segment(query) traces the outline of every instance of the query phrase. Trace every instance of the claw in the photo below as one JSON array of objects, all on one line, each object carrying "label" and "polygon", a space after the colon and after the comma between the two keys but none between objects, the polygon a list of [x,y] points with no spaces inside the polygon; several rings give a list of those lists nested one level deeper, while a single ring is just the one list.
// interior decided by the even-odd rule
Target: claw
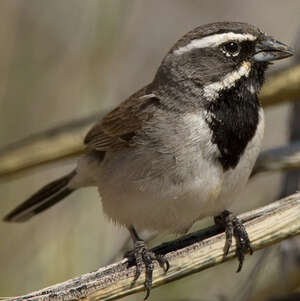
[{"label": "claw", "polygon": [[146,249],[144,241],[140,240],[137,240],[134,245],[133,255],[134,255],[136,263],[136,271],[135,276],[133,281],[133,285],[135,283],[141,274],[144,265],[145,267],[145,283],[144,283],[146,291],[146,295],[144,299],[145,301],[149,296],[151,291],[152,285],[153,271],[154,267],[153,262],[155,260],[159,263],[160,267],[164,269],[165,272],[167,272],[170,266],[168,260],[162,255],[158,255]]},{"label": "claw", "polygon": [[150,261],[146,263],[146,260],[145,262],[145,266],[146,270],[145,283],[146,295],[144,299],[145,300],[149,297],[152,286],[152,281],[153,271],[154,267],[151,258]]},{"label": "claw", "polygon": [[225,209],[220,215],[215,217],[215,223],[225,230],[226,240],[224,248],[224,258],[228,255],[229,250],[232,243],[232,237],[234,236],[236,240],[237,245],[236,249],[236,253],[239,263],[238,267],[237,272],[240,272],[242,268],[245,256],[245,252],[246,254],[248,250],[251,256],[253,254],[253,250],[251,246],[251,243],[249,239],[248,234],[244,226],[237,217],[236,217],[229,211]]},{"label": "claw", "polygon": [[148,287],[147,286],[145,282],[145,284],[146,294],[144,300],[147,300],[150,295],[151,288],[150,286],[150,288]]},{"label": "claw", "polygon": [[239,273],[241,270],[243,265],[244,259],[244,255],[242,251],[240,250],[242,249],[237,249],[237,255],[239,262],[238,268],[236,272]]},{"label": "claw", "polygon": [[160,266],[165,272],[166,274],[169,269],[170,265],[167,259],[162,255],[156,255],[155,261],[156,260],[157,260]]},{"label": "claw", "polygon": [[135,276],[133,282],[134,284],[136,281],[140,276],[142,271],[143,265],[143,255],[144,243],[141,241],[137,241],[135,245],[134,251],[133,251],[136,262],[136,271]]}]

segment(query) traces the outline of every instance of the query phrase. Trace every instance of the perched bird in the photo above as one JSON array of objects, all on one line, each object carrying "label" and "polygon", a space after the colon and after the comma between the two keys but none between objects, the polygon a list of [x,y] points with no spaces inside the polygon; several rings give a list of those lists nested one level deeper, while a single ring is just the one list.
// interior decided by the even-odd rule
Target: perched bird
[{"label": "perched bird", "polygon": [[215,216],[215,222],[226,231],[225,255],[227,253],[234,235],[237,241],[237,253],[241,268],[245,252],[252,251],[249,239],[244,227],[229,210],[236,194],[245,186],[260,150],[264,128],[264,116],[257,95],[264,81],[264,74],[271,61],[288,57],[293,54],[291,49],[249,24],[234,22],[219,22],[198,27],[185,35],[174,45],[164,58],[152,82],[132,95],[92,127],[85,138],[86,152],[79,160],[75,170],[63,177],[48,184],[7,215],[4,221],[23,222],[54,205],[79,188],[89,186],[97,186],[101,196],[104,212],[115,222],[128,228],[134,243],[134,253],[137,267],[136,280],[145,264],[147,297],[151,288],[152,280],[153,260],[157,260],[166,270],[169,265],[164,256],[158,256],[148,250],[137,232],[145,229],[163,232],[185,233],[197,220],[209,216]]}]

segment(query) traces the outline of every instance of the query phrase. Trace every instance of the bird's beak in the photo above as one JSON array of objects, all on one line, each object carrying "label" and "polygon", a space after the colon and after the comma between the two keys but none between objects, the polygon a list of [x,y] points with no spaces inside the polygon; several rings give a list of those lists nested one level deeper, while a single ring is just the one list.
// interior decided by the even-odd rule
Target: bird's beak
[{"label": "bird's beak", "polygon": [[269,36],[267,36],[257,43],[255,51],[255,55],[253,57],[255,61],[260,62],[267,62],[275,60],[278,60],[292,56],[294,54],[294,50],[286,45],[276,40]]}]

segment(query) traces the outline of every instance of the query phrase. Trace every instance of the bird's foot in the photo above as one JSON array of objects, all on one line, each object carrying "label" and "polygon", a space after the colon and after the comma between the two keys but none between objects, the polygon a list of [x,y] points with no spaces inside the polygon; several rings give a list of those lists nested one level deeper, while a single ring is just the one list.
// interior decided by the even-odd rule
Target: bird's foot
[{"label": "bird's foot", "polygon": [[226,242],[224,248],[224,258],[228,255],[229,250],[232,243],[232,237],[234,236],[237,244],[236,249],[236,254],[238,258],[239,262],[239,266],[238,267],[237,272],[240,272],[242,268],[245,255],[248,251],[252,255],[253,251],[251,245],[247,232],[244,226],[239,219],[235,216],[228,210],[224,210],[221,214],[215,217],[214,218],[216,225],[225,230]]},{"label": "bird's foot", "polygon": [[137,240],[134,245],[133,255],[135,259],[136,263],[136,271],[133,283],[138,279],[141,274],[144,265],[145,267],[145,285],[146,293],[145,300],[149,297],[152,285],[152,279],[153,271],[154,267],[153,262],[155,260],[159,263],[160,267],[164,269],[165,272],[167,272],[169,268],[169,263],[165,256],[161,255],[157,255],[153,252],[149,251],[146,247],[144,241],[140,240]]}]

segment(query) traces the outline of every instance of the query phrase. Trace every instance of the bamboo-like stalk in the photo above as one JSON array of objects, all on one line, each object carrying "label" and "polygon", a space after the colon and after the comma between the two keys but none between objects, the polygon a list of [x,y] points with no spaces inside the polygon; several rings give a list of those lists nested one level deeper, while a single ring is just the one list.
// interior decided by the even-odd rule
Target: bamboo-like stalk
[{"label": "bamboo-like stalk", "polygon": [[261,152],[255,164],[252,174],[252,176],[256,175],[257,173],[266,172],[282,171],[300,168],[300,143],[299,141],[292,143],[287,145],[267,150]]},{"label": "bamboo-like stalk", "polygon": [[[142,275],[135,284],[132,283],[135,271],[135,267],[126,268],[128,263],[127,259],[99,269],[95,272],[85,274],[73,279],[23,296],[5,299],[10,301],[33,300],[77,300],[81,299],[86,300],[115,300],[127,295],[133,294],[143,290],[144,275]],[[214,226],[185,236],[174,241],[163,244],[153,249],[156,253],[166,254],[171,266],[168,272],[164,273],[156,264],[153,279],[153,288],[163,285],[214,266],[235,257],[235,244],[234,242],[227,257],[223,257],[223,250],[225,242],[225,233],[217,234],[217,230]],[[254,250],[261,249],[290,237],[300,234],[300,192],[266,206],[241,215],[240,219],[244,222]]]},{"label": "bamboo-like stalk", "polygon": [[[106,112],[100,112],[100,113],[84,119],[77,120],[27,138],[12,145],[0,151],[0,177],[11,175],[23,170],[47,163],[56,161],[66,157],[75,156],[80,154],[85,150],[82,142],[84,136],[90,127],[96,120],[100,120]],[[295,99],[300,99],[300,65],[296,65],[280,72],[270,77],[266,82],[260,94],[260,99],[265,107],[276,104]]]},{"label": "bamboo-like stalk", "polygon": [[299,99],[300,93],[300,63],[294,66],[284,70],[272,76],[267,80],[263,86],[259,97],[264,107],[267,107],[273,105],[282,103],[287,101]]}]

